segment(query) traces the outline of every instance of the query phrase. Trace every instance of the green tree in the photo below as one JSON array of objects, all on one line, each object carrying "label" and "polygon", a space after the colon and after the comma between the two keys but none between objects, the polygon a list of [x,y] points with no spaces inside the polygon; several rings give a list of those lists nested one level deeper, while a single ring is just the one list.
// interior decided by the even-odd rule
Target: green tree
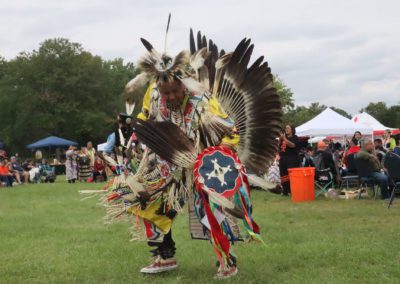
[{"label": "green tree", "polygon": [[387,106],[385,102],[380,102],[374,103],[370,102],[366,107],[361,109],[360,112],[366,112],[375,118],[380,122],[386,126],[388,127],[399,128],[400,126],[400,104],[395,105],[390,107]]},{"label": "green tree", "polygon": [[312,103],[309,107],[303,106],[296,106],[296,108],[288,113],[287,116],[290,120],[288,121],[291,123],[296,127],[308,121],[313,118],[319,114],[328,107],[324,106],[326,105],[320,105],[320,104],[316,102],[317,103]]},{"label": "green tree", "polygon": [[278,90],[277,91],[277,92],[281,99],[282,108],[283,112],[283,123],[285,124],[290,122],[290,120],[289,113],[293,111],[294,107],[295,107],[293,97],[293,93],[292,91],[277,74],[274,76],[273,87]]},{"label": "green tree", "polygon": [[38,49],[30,53],[22,53],[12,60],[5,63],[0,63],[0,74],[4,74],[0,79],[0,102],[3,110],[0,114],[0,119],[4,127],[0,129],[0,134],[8,145],[12,145],[14,149],[20,151],[25,145],[48,135],[55,135],[77,141],[81,144],[85,144],[88,140],[92,140],[96,143],[104,141],[114,127],[116,114],[124,109],[121,95],[124,86],[135,73],[133,63],[124,64],[122,59],[107,61],[84,50],[80,44],[71,42],[66,39],[59,38],[44,41]]},{"label": "green tree", "polygon": [[344,110],[342,109],[331,106],[330,108],[336,112],[349,119],[353,118],[352,117],[351,115]]},{"label": "green tree", "polygon": [[293,93],[289,87],[287,87],[283,80],[277,75],[274,76],[273,87],[278,90],[277,91],[277,92],[281,99],[282,106],[284,113],[286,113],[293,109],[294,107]]}]

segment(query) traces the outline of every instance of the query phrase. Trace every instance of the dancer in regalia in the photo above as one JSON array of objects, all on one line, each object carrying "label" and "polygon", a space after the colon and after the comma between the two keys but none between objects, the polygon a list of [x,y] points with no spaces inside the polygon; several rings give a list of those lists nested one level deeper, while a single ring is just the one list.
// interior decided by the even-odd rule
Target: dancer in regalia
[{"label": "dancer in regalia", "polygon": [[[169,56],[166,52],[160,53],[145,39],[140,39],[148,52],[138,63],[141,73],[127,84],[125,91],[128,109],[133,110],[135,102],[143,101],[142,111],[133,125],[135,138],[141,143],[140,154],[132,157],[140,157],[140,163],[135,173],[125,167],[112,183],[102,200],[107,209],[107,220],[111,221],[125,217],[136,220],[134,238],[139,239],[145,237],[152,248],[153,259],[150,265],[142,268],[141,273],[156,273],[178,268],[175,256],[176,248],[172,233],[173,221],[182,212],[184,205],[188,204],[192,239],[210,239],[219,263],[217,277],[226,278],[237,274],[237,261],[230,248],[230,243],[248,238],[261,241],[259,228],[251,216],[250,190],[245,167],[260,174],[266,171],[277,153],[276,139],[279,135],[282,115],[280,99],[272,85],[273,76],[262,56],[248,67],[253,48],[249,39],[243,39],[233,52],[218,51],[217,46],[199,33],[196,41],[191,30],[190,35],[190,51],[184,50],[174,57]],[[237,220],[244,221],[245,232],[240,232]],[[117,162],[107,158],[108,163],[120,166]],[[143,219],[143,227],[138,223],[138,219]],[[142,90],[148,88],[143,96]]]}]

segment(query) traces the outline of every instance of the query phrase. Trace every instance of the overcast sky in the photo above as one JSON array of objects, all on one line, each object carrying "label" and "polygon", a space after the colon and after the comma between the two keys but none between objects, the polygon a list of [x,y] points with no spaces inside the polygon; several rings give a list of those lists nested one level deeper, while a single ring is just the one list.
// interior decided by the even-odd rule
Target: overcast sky
[{"label": "overcast sky", "polygon": [[172,54],[188,47],[189,29],[200,30],[225,50],[232,50],[243,37],[250,37],[255,45],[254,56],[265,55],[274,73],[279,75],[293,91],[296,104],[305,105],[315,102],[342,108],[353,114],[370,102],[384,101],[389,105],[400,104],[400,0],[373,1],[369,0],[334,0],[224,1],[132,0],[110,1],[106,0],[66,1],[45,0],[41,1],[0,0],[0,55],[10,60],[20,52],[38,49],[39,43],[49,38],[62,37],[82,44],[85,49],[106,59],[120,57],[134,63],[145,51],[139,40],[143,36],[157,48],[163,50],[164,35],[168,13],[173,13],[167,50]]}]

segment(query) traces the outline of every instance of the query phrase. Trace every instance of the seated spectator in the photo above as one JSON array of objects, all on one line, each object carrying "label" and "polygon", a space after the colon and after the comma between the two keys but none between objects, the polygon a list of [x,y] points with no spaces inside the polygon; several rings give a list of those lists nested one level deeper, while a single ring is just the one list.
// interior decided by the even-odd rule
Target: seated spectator
[{"label": "seated spectator", "polygon": [[374,171],[372,176],[377,183],[379,183],[381,191],[382,196],[382,199],[386,199],[390,197],[389,190],[388,192],[389,181],[388,176],[384,175],[383,168],[377,157],[374,152],[374,145],[372,141],[370,140],[366,140],[362,148],[356,155],[356,159],[361,159],[366,160],[370,163],[373,168]]},{"label": "seated spectator", "polygon": [[29,172],[25,171],[21,165],[18,161],[16,156],[12,156],[10,160],[10,164],[11,170],[15,176],[14,176],[17,182],[20,184],[23,182],[28,183],[29,181]]},{"label": "seated spectator", "polygon": [[14,180],[11,173],[9,172],[9,168],[8,161],[5,159],[0,158],[0,182],[5,184],[6,187],[12,187],[13,185]]},{"label": "seated spectator", "polygon": [[349,143],[349,148],[347,152],[344,155],[343,161],[346,167],[348,168],[349,164],[348,166],[347,156],[351,154],[354,154],[360,151],[361,148],[357,145],[358,141],[357,140],[353,138]]},{"label": "seated spectator", "polygon": [[101,159],[96,155],[95,154],[95,158],[93,170],[93,178],[94,182],[97,182],[97,177],[100,177],[100,175],[103,179],[104,182],[105,180],[106,182],[107,178],[105,167],[106,166],[103,160]]},{"label": "seated spectator", "polygon": [[317,145],[317,151],[315,156],[313,159],[316,169],[317,170],[329,170],[332,174],[334,178],[338,183],[340,178],[338,174],[337,168],[335,163],[333,157],[332,153],[328,150],[328,146],[324,141],[320,141]]},{"label": "seated spectator", "polygon": [[383,144],[382,139],[376,138],[374,141],[375,152],[377,156],[379,161],[382,163],[384,157],[387,151],[383,146]]},{"label": "seated spectator", "polygon": [[24,170],[25,171],[29,173],[29,182],[34,183],[35,183],[39,182],[40,178],[39,168],[35,166],[33,160],[27,160],[22,166]]},{"label": "seated spectator", "polygon": [[306,152],[303,159],[302,164],[303,167],[315,167],[314,161],[313,160],[314,152],[314,148],[311,146],[307,146],[306,151]]},{"label": "seated spectator", "polygon": [[55,181],[56,177],[55,171],[54,167],[51,167],[46,159],[44,159],[43,158],[42,163],[39,168],[39,172],[42,180],[43,181],[46,183],[48,182],[52,183]]},{"label": "seated spectator", "polygon": [[[16,169],[14,169],[13,163],[9,162],[8,163],[9,172],[12,174],[13,179],[15,180],[17,184],[21,185],[22,184],[20,172]],[[12,156],[10,161],[14,161],[12,162],[16,163],[16,160],[14,156]]]}]

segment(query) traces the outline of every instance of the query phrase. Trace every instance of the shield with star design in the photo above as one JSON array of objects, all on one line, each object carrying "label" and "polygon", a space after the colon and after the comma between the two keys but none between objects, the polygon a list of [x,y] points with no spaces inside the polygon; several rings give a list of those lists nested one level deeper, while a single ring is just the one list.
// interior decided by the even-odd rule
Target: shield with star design
[{"label": "shield with star design", "polygon": [[198,186],[207,188],[227,198],[232,197],[242,184],[242,180],[241,176],[244,170],[242,165],[239,159],[231,150],[226,147],[220,146],[213,146],[205,149],[199,154],[196,160],[194,171],[195,181]]}]

